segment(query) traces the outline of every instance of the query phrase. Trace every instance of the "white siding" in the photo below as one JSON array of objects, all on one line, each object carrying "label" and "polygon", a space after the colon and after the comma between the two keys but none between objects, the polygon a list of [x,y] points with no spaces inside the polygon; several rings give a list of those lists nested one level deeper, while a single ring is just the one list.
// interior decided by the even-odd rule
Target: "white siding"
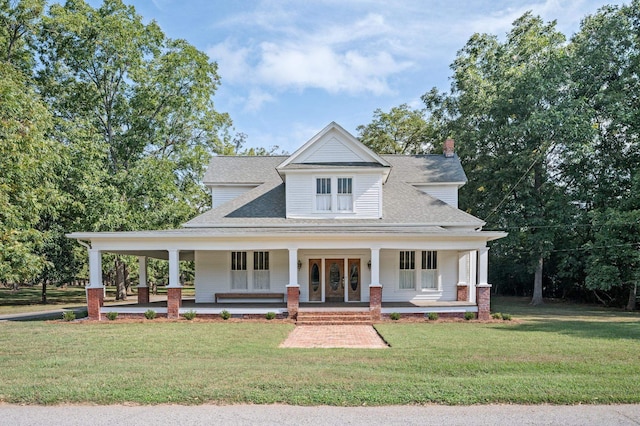
[{"label": "white siding", "polygon": [[307,217],[311,215],[315,200],[315,183],[311,175],[303,174],[288,174],[286,184],[286,203],[287,217]]},{"label": "white siding", "polygon": [[346,144],[334,137],[333,137],[323,143],[318,143],[316,149],[311,149],[300,158],[296,159],[295,163],[330,163],[338,161],[343,162],[355,162],[370,161],[370,159],[364,159],[349,148]]},{"label": "white siding", "polygon": [[[457,252],[451,251],[438,251],[438,277],[441,291],[403,290],[399,290],[398,286],[399,278],[399,250],[381,250],[380,255],[380,280],[383,286],[383,291],[382,298],[383,302],[395,302],[417,300],[440,301],[455,301],[457,297]],[[420,251],[416,249],[416,267],[420,269]]]},{"label": "white siding", "polygon": [[355,209],[357,217],[368,218],[380,218],[382,215],[382,176],[380,175],[369,174],[365,175],[355,175],[355,182],[354,194],[355,204]]},{"label": "white siding", "polygon": [[[382,176],[378,174],[358,174],[350,175],[349,173],[319,174],[287,174],[286,191],[287,218],[320,218],[324,217],[337,218],[380,218],[382,213]],[[315,179],[319,177],[352,177],[354,182],[353,188],[354,212],[344,213],[333,212],[329,213],[315,213]],[[335,193],[336,189],[335,182],[331,187]]]},{"label": "white siding", "polygon": [[211,186],[212,199],[212,203],[213,209],[225,203],[234,199],[248,191],[255,188],[257,186]]},{"label": "white siding", "polygon": [[419,190],[452,206],[458,208],[458,185],[415,185]]},{"label": "white siding", "polygon": [[[231,292],[231,256],[230,251],[210,251],[196,250],[195,255],[195,281],[196,303],[214,303],[214,294],[220,292]],[[270,288],[268,292],[282,293],[286,294],[286,286],[288,282],[288,251],[284,250],[269,251]],[[253,251],[247,251],[248,291],[252,291]]]}]

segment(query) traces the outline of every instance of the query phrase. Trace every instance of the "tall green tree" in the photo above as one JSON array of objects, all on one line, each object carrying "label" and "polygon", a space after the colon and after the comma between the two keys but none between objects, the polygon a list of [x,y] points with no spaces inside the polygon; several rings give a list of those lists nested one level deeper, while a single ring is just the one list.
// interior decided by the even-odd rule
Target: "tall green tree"
[{"label": "tall green tree", "polygon": [[636,0],[625,6],[607,6],[583,20],[580,31],[572,38],[573,68],[573,90],[577,99],[583,99],[590,109],[590,120],[595,136],[573,150],[573,166],[578,169],[576,182],[577,194],[588,212],[592,224],[590,240],[587,244],[587,288],[600,293],[599,298],[612,297],[609,293],[624,289],[628,292],[627,308],[634,309],[640,272],[640,83],[637,73],[640,68],[640,1]]},{"label": "tall green tree", "polygon": [[0,208],[0,282],[10,283],[15,286],[34,280],[47,264],[47,259],[38,252],[46,235],[37,229],[37,225],[43,215],[50,214],[56,205],[58,196],[53,179],[53,169],[58,157],[53,141],[46,136],[51,125],[51,117],[46,107],[34,91],[32,83],[18,68],[6,61],[0,61],[0,123]]},{"label": "tall green tree", "polygon": [[[174,40],[166,37],[155,22],[145,24],[133,8],[117,0],[107,0],[95,10],[82,0],[69,0],[63,5],[53,4],[43,22],[39,50],[42,67],[38,75],[41,90],[55,115],[57,140],[70,152],[71,158],[83,157],[86,150],[92,164],[82,161],[92,172],[89,176],[78,170],[69,171],[84,198],[73,198],[76,210],[88,212],[91,224],[81,229],[118,231],[175,227],[208,206],[209,200],[200,182],[210,155],[230,149],[229,117],[216,111],[212,100],[219,83],[216,64],[209,61],[207,56],[183,40]],[[118,297],[125,298],[124,283],[120,279]],[[72,198],[77,189],[69,186],[68,191]],[[89,188],[80,177],[96,184]],[[121,267],[122,259],[116,258],[116,270]]]},{"label": "tall green tree", "polygon": [[569,63],[565,37],[557,30],[554,22],[546,23],[528,12],[515,22],[503,43],[495,35],[477,34],[459,51],[454,64],[451,93],[443,94],[432,91],[423,97],[429,113],[459,141],[458,152],[466,166],[470,181],[461,194],[461,203],[472,213],[487,220],[488,226],[509,230],[510,236],[494,244],[493,255],[499,269],[503,265],[511,274],[515,265],[534,275],[532,304],[542,304],[544,261],[550,257],[560,227],[554,227],[574,218],[575,212],[565,190],[557,179],[567,142],[589,134],[581,124],[580,104],[575,102],[569,91]]}]

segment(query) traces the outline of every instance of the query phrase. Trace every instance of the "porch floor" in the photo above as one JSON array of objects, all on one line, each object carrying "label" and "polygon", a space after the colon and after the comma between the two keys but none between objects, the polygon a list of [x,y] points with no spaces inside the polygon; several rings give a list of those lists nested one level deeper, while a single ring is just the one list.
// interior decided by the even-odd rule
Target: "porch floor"
[{"label": "porch floor", "polygon": [[[194,298],[183,298],[179,313],[183,314],[189,311],[194,311],[199,314],[211,314],[216,315],[226,310],[233,315],[253,314],[260,315],[270,312],[281,314],[287,314],[287,303],[281,303],[196,303]],[[434,302],[428,301],[417,301],[413,302],[382,302],[381,313],[388,314],[395,312],[409,314],[419,314],[433,312],[439,313],[452,312],[477,312],[477,304],[469,302],[447,301]],[[114,312],[136,314],[143,313],[150,308],[159,314],[167,314],[166,298],[145,304],[139,304],[135,302],[128,303],[108,304],[101,308],[102,313]],[[329,312],[352,311],[356,312],[369,310],[369,302],[331,302],[327,303],[317,302],[302,302],[299,306],[299,311],[325,311]]]}]

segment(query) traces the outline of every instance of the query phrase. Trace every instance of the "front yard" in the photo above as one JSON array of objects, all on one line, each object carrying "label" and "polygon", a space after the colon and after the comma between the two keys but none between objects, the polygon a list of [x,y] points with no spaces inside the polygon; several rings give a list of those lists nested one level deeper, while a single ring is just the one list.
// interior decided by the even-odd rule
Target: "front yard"
[{"label": "front yard", "polygon": [[[575,316],[565,314],[573,307],[545,306],[546,314],[526,316],[515,322],[488,322],[385,323],[375,326],[391,347],[387,349],[283,349],[277,348],[294,326],[286,323],[157,321],[117,323],[63,322],[0,323],[0,402],[36,404],[78,403],[111,404],[129,402],[145,404],[165,403],[198,404],[205,402],[232,403],[279,403],[309,405],[326,404],[333,405],[539,403],[567,404],[588,403],[640,403],[640,315],[600,309],[578,309]],[[497,301],[497,308],[514,313],[526,309],[523,304]]]}]

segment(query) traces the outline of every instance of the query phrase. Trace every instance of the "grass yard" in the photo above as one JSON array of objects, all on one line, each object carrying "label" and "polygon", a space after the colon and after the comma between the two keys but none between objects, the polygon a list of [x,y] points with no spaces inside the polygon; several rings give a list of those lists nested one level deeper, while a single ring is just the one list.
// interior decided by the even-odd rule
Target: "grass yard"
[{"label": "grass yard", "polygon": [[[36,404],[79,403],[107,404],[129,402],[145,404],[165,403],[198,404],[205,402],[314,405],[451,404],[524,403],[576,404],[581,403],[640,403],[640,315],[600,309],[578,309],[581,315],[569,316],[563,314],[567,309],[558,304],[545,306],[548,313],[513,322],[478,323],[473,322],[401,323],[388,322],[375,326],[392,347],[378,350],[352,349],[281,349],[277,348],[294,326],[281,323],[168,322],[122,323],[56,322],[0,323],[0,402]],[[495,303],[503,312],[516,313],[526,305],[518,300]]]},{"label": "grass yard", "polygon": [[76,286],[72,286],[61,288],[50,286],[47,287],[47,299],[48,303],[45,305],[41,304],[42,286],[34,286],[32,287],[22,287],[16,292],[9,288],[5,287],[0,287],[0,315],[13,314],[60,309],[82,306],[86,306],[86,297],[84,287]]},{"label": "grass yard", "polygon": [[[39,285],[31,287],[22,287],[16,292],[9,288],[5,287],[0,287],[0,315],[25,313],[32,312],[64,309],[81,306],[86,306],[86,297],[85,288],[81,286],[71,286],[63,287],[47,286],[47,304],[41,304],[41,297],[42,287]],[[115,303],[115,287],[107,287],[105,303],[110,304]],[[196,294],[193,286],[185,286],[182,293],[184,297],[192,297]],[[165,286],[158,286],[158,295],[166,295],[167,291]],[[136,299],[135,293],[128,298],[128,303],[135,303]],[[131,289],[135,292],[135,287]]]}]

